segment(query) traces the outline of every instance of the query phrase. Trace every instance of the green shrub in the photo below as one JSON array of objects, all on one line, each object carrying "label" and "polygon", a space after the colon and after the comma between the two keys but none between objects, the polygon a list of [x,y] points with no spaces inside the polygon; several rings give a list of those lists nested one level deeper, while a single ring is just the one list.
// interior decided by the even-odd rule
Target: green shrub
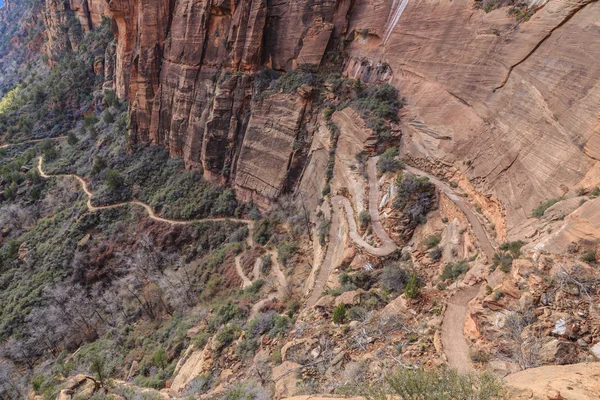
[{"label": "green shrub", "polygon": [[399,170],[403,168],[403,165],[401,161],[395,159],[398,155],[398,150],[395,148],[389,148],[381,155],[378,161],[377,167],[379,172],[383,174],[383,173],[388,172],[394,172]]},{"label": "green shrub", "polygon": [[102,157],[96,157],[91,171],[92,175],[96,175],[105,169],[107,166],[106,160]]},{"label": "green shrub", "polygon": [[273,328],[269,332],[269,336],[273,338],[285,334],[289,328],[291,324],[290,318],[286,315],[275,315],[273,318]]},{"label": "green shrub", "polygon": [[371,221],[371,218],[369,212],[366,210],[364,210],[359,213],[359,217],[358,218],[361,229],[366,229],[366,228]]},{"label": "green shrub", "polygon": [[277,247],[278,254],[278,258],[282,264],[282,265],[287,266],[288,261],[295,255],[298,249],[297,244],[289,242],[284,242]]},{"label": "green shrub", "polygon": [[596,198],[596,197],[600,196],[600,187],[594,187],[594,188],[590,193],[590,197]]},{"label": "green shrub", "polygon": [[424,244],[427,249],[429,249],[435,247],[440,243],[441,239],[441,234],[438,233],[427,236],[424,240]]},{"label": "green shrub", "polygon": [[84,117],[84,126],[89,129],[90,128],[94,126],[99,121],[95,114],[89,114]]},{"label": "green shrub", "polygon": [[521,254],[520,250],[525,244],[526,243],[520,240],[519,241],[507,242],[501,244],[500,246],[500,250],[507,251],[511,254],[513,258],[518,258]]},{"label": "green shrub", "polygon": [[336,324],[342,324],[345,322],[346,318],[346,307],[344,303],[341,303],[333,309],[332,321]]},{"label": "green shrub", "polygon": [[78,139],[74,132],[72,131],[70,131],[67,136],[67,143],[71,146],[73,146],[78,143]]},{"label": "green shrub", "polygon": [[499,267],[502,272],[508,273],[512,266],[513,258],[510,252],[500,252],[494,254],[493,262],[491,266],[492,271]]},{"label": "green shrub", "polygon": [[541,218],[544,214],[548,208],[549,208],[560,201],[562,199],[558,198],[552,198],[554,199],[550,199],[545,202],[541,204],[532,211],[532,216],[539,218]]},{"label": "green shrub", "polygon": [[595,263],[596,261],[596,250],[589,250],[591,251],[587,251],[582,255],[581,260],[588,263]]},{"label": "green shrub", "polygon": [[399,293],[403,291],[410,277],[409,272],[396,263],[392,263],[385,266],[380,276],[380,283],[383,289],[390,292],[394,292]]},{"label": "green shrub", "polygon": [[441,278],[442,280],[455,279],[467,272],[469,270],[469,266],[467,262],[463,260],[464,261],[460,261],[452,263],[448,263],[444,268]]},{"label": "green shrub", "polygon": [[115,123],[113,122],[115,121],[114,117],[111,112],[110,112],[107,108],[103,114],[103,119],[104,123],[109,124]]},{"label": "green shrub", "polygon": [[354,88],[357,92],[357,98],[352,104],[359,112],[362,118],[367,122],[367,126],[371,129],[381,138],[389,137],[391,133],[390,126],[390,122],[398,122],[398,112],[405,102],[398,99],[398,90],[393,86],[387,83],[380,85],[371,85],[366,88],[359,84]]},{"label": "green shrub", "polygon": [[324,220],[326,221],[322,221],[319,227],[319,242],[321,246],[325,246],[327,244],[327,240],[331,225],[331,220]]},{"label": "green shrub", "polygon": [[405,290],[405,294],[406,298],[412,299],[417,297],[420,293],[420,283],[417,275],[413,273],[414,274],[411,274],[406,286]]},{"label": "green shrub", "polygon": [[219,307],[216,312],[216,315],[213,321],[217,326],[220,325],[225,324],[231,321],[239,319],[243,319],[246,315],[244,311],[236,304],[230,301],[227,302],[227,303]]},{"label": "green shrub", "polygon": [[230,345],[239,335],[239,328],[235,326],[231,325],[227,325],[220,330],[216,335],[215,338],[218,344],[218,350],[222,349]]},{"label": "green shrub", "polygon": [[123,185],[123,180],[121,176],[118,171],[112,169],[108,169],[106,172],[106,184],[110,189],[114,191],[120,189]]},{"label": "green shrub", "polygon": [[442,258],[443,252],[443,251],[440,247],[436,246],[429,252],[429,256],[430,260],[434,261],[438,261]]},{"label": "green shrub", "polygon": [[385,380],[385,384],[378,384],[371,387],[369,397],[375,400],[382,400],[392,398],[407,400],[437,399],[442,400],[464,399],[493,400],[504,398],[504,388],[501,380],[492,374],[463,374],[453,369],[441,367],[437,369],[428,370],[422,369],[400,369],[390,374]]},{"label": "green shrub", "polygon": [[269,219],[262,219],[255,227],[253,235],[253,239],[256,243],[265,246],[271,237],[271,231],[274,227],[274,222]]},{"label": "green shrub", "polygon": [[156,350],[153,355],[152,358],[152,365],[162,369],[165,369],[169,363],[168,355],[164,349],[160,348],[161,349]]},{"label": "green shrub", "polygon": [[431,183],[427,177],[419,177],[409,174],[400,174],[396,180],[396,197],[393,204],[396,209],[400,210],[407,221],[406,228],[413,229],[419,224],[425,222],[427,213],[435,208],[435,186]]}]

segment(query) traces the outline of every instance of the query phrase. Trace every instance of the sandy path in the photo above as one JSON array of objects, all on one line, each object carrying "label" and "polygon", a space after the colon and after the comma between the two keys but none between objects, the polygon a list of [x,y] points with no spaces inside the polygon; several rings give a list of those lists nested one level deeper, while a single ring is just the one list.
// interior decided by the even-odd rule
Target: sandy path
[{"label": "sandy path", "polygon": [[344,208],[349,231],[349,235],[352,241],[367,252],[378,257],[384,257],[396,251],[397,247],[387,233],[381,224],[378,207],[379,199],[379,191],[377,173],[377,165],[378,157],[373,157],[368,160],[367,167],[369,190],[368,200],[369,202],[369,212],[373,230],[381,242],[381,246],[375,247],[366,242],[359,233],[351,202],[346,197],[340,196],[336,196],[331,199],[332,209],[332,215],[331,226],[329,234],[329,242],[326,254],[319,271],[309,298],[306,304],[308,308],[313,307],[321,296],[329,277],[330,272],[332,268],[333,256],[337,247],[342,238],[342,234],[340,222],[340,209]]},{"label": "sandy path", "polygon": [[472,286],[460,290],[451,298],[447,302],[447,306],[443,318],[441,332],[441,339],[444,353],[448,359],[448,364],[462,372],[467,372],[472,370],[472,366],[469,354],[469,347],[464,335],[464,330],[465,320],[467,313],[467,306],[470,300],[476,296],[479,290],[479,286]]},{"label": "sandy path", "polygon": [[271,250],[266,254],[269,254],[272,260],[272,267],[271,274],[275,275],[277,283],[277,292],[271,294],[265,298],[261,300],[254,305],[251,310],[249,319],[253,319],[267,303],[273,300],[277,299],[281,300],[285,300],[288,290],[288,285],[287,280],[283,271],[278,261],[277,254],[276,250]]},{"label": "sandy path", "polygon": [[9,148],[7,147],[22,145],[27,144],[40,143],[46,140],[51,140],[56,141],[63,140],[67,138],[66,136],[61,136],[53,138],[35,139],[26,141],[18,143],[10,143],[2,145],[0,145],[0,149]]},{"label": "sandy path", "polygon": [[468,203],[460,196],[450,186],[433,176],[415,168],[408,166],[406,166],[405,170],[415,175],[426,177],[448,197],[463,213],[467,218],[478,241],[480,246],[487,258],[488,262],[491,262],[495,253],[495,248],[488,236],[484,227]]}]

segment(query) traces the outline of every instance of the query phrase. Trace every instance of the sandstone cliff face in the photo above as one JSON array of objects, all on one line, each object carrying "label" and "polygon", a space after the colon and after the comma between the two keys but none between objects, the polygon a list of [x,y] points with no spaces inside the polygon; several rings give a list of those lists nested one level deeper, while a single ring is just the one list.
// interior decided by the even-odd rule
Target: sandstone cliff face
[{"label": "sandstone cliff face", "polygon": [[[530,20],[520,23],[503,8],[488,13],[474,8],[472,0],[278,0],[69,0],[46,0],[48,30],[55,30],[60,21],[60,9],[72,9],[85,30],[99,23],[102,14],[111,18],[116,40],[114,71],[106,72],[120,97],[129,99],[131,115],[131,136],[134,141],[154,142],[168,147],[172,155],[184,157],[188,165],[202,166],[208,179],[233,181],[240,191],[270,197],[278,193],[288,176],[279,177],[279,170],[288,168],[292,156],[287,139],[283,145],[279,137],[292,135],[277,128],[264,130],[269,139],[283,147],[264,152],[253,148],[256,126],[277,125],[276,113],[285,109],[290,125],[284,130],[296,128],[296,106],[290,112],[277,95],[253,103],[252,73],[264,65],[280,71],[320,64],[326,49],[343,40],[347,45],[346,74],[369,81],[390,80],[408,101],[403,120],[403,153],[420,165],[456,181],[477,198],[483,211],[495,223],[500,239],[518,235],[514,228],[542,200],[559,196],[581,184],[589,187],[598,183],[597,162],[600,157],[600,126],[598,118],[600,95],[597,41],[600,35],[600,4],[593,0],[534,0],[529,3],[537,10]],[[273,181],[252,179],[248,176],[277,176]],[[276,152],[279,161],[266,161]],[[54,46],[73,44],[64,40]]]},{"label": "sandstone cliff face", "polygon": [[[289,178],[288,171],[302,162],[294,158],[293,143],[299,133],[306,101],[296,94],[285,96],[274,95],[253,103],[253,73],[265,64],[279,70],[288,70],[298,65],[319,65],[332,36],[340,37],[346,27],[350,1],[317,1],[313,0],[270,2],[266,0],[234,1],[186,0],[137,2],[112,0],[104,10],[113,20],[113,31],[117,38],[114,83],[117,94],[122,98],[128,98],[130,103],[132,140],[161,144],[169,148],[171,155],[184,157],[188,165],[203,166],[206,177],[213,180],[229,179],[244,197],[258,195],[258,199],[272,199],[280,193]],[[279,124],[275,122],[281,115],[287,116]],[[262,141],[269,146],[257,145]]]},{"label": "sandstone cliff face", "polygon": [[[448,171],[448,165],[454,165],[456,180],[465,175],[478,191],[499,200],[504,208],[509,236],[518,233],[510,231],[518,222],[531,215],[531,211],[540,201],[557,196],[578,186],[588,173],[597,168],[599,135],[600,71],[594,61],[598,56],[600,5],[597,1],[552,1],[535,3],[541,6],[528,22],[517,23],[505,8],[486,13],[474,9],[471,1],[403,1],[362,1],[352,19],[351,28],[370,31],[368,38],[357,38],[350,47],[350,54],[357,58],[366,57],[373,61],[387,61],[394,73],[393,82],[408,100],[404,122],[403,152],[439,171]],[[480,205],[499,226],[504,225],[492,203]]]}]

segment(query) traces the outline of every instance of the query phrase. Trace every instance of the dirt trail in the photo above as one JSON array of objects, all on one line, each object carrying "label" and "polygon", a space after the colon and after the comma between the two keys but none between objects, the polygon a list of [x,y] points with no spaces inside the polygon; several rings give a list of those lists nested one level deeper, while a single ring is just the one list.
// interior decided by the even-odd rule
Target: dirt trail
[{"label": "dirt trail", "polygon": [[471,286],[460,290],[451,298],[447,302],[447,306],[443,318],[441,332],[441,339],[444,353],[447,358],[448,364],[462,372],[468,372],[472,370],[472,366],[469,354],[469,347],[464,336],[464,328],[467,311],[467,306],[470,300],[474,298],[479,291],[480,286]]},{"label": "dirt trail", "polygon": [[112,209],[129,205],[135,205],[143,208],[151,219],[161,222],[173,225],[188,225],[205,222],[222,222],[229,221],[237,223],[242,223],[248,225],[249,231],[248,241],[249,245],[253,246],[252,235],[252,230],[255,222],[251,220],[223,217],[186,220],[179,220],[164,218],[156,215],[153,209],[148,205],[137,200],[128,201],[102,206],[94,206],[91,201],[94,193],[89,189],[85,180],[81,177],[75,174],[57,174],[47,175],[43,169],[43,161],[41,157],[38,160],[38,170],[41,176],[46,179],[54,177],[60,177],[73,178],[77,179],[88,198],[87,205],[89,211],[94,212],[102,210]]},{"label": "dirt trail", "polygon": [[[129,205],[134,205],[144,208],[149,218],[157,221],[174,225],[187,225],[204,222],[220,222],[229,221],[246,224],[249,230],[247,240],[248,247],[254,246],[252,235],[254,225],[254,221],[250,220],[231,218],[210,218],[190,220],[175,220],[161,217],[156,215],[153,209],[148,205],[140,201],[134,200],[103,206],[94,206],[91,201],[93,193],[89,188],[86,181],[81,177],[75,174],[63,174],[49,175],[43,169],[43,160],[41,156],[38,160],[37,168],[40,174],[43,178],[48,179],[54,177],[60,177],[73,178],[77,179],[88,198],[87,203],[88,210],[92,212],[103,210],[116,208]],[[269,301],[279,297],[283,299],[287,291],[287,281],[285,276],[278,263],[276,251],[272,249],[269,253],[273,260],[273,272],[276,276],[278,284],[278,292],[273,294],[262,300],[253,306],[251,314],[255,314]],[[242,253],[235,257],[235,262],[236,270],[243,282],[244,289],[253,283],[245,274],[242,267],[241,262]]]},{"label": "dirt trail", "polygon": [[279,264],[276,250],[271,250],[266,254],[269,254],[272,260],[272,275],[275,275],[277,283],[277,292],[271,294],[267,297],[258,302],[253,306],[251,310],[249,319],[253,319],[269,301],[277,299],[281,300],[285,300],[288,290],[288,285],[286,277]]},{"label": "dirt trail", "polygon": [[429,174],[410,166],[406,166],[405,170],[415,175],[426,177],[454,203],[463,213],[467,218],[478,241],[481,248],[486,255],[488,262],[491,262],[495,253],[495,248],[488,236],[483,225],[469,205],[468,202],[458,195],[455,190],[445,183],[433,176]]},{"label": "dirt trail", "polygon": [[[441,338],[443,350],[449,365],[461,371],[469,371],[473,369],[469,355],[469,347],[464,337],[464,327],[468,304],[478,293],[480,285],[460,289],[453,297],[448,300],[442,323]],[[405,170],[413,174],[426,177],[456,205],[467,218],[483,252],[485,253],[488,264],[492,260],[495,253],[495,248],[480,220],[465,199],[457,194],[455,190],[445,183],[429,174],[410,166],[406,166]]]},{"label": "dirt trail", "polygon": [[342,238],[342,233],[340,229],[340,209],[344,208],[348,225],[349,235],[352,241],[367,252],[378,257],[385,257],[396,251],[397,247],[383,227],[380,220],[378,205],[379,201],[379,191],[377,173],[377,166],[378,156],[368,159],[367,168],[369,191],[368,199],[369,203],[369,211],[372,227],[382,246],[375,247],[366,242],[359,233],[351,202],[346,197],[340,196],[335,196],[331,199],[332,209],[332,216],[328,248],[324,259],[321,265],[310,296],[306,304],[308,308],[313,307],[321,296],[327,282],[332,266],[332,261],[334,253]]},{"label": "dirt trail", "polygon": [[0,149],[8,148],[9,147],[27,144],[38,143],[40,143],[46,140],[51,140],[56,141],[63,140],[67,138],[66,136],[58,136],[60,137],[50,138],[38,139],[34,139],[22,142],[16,143],[11,143],[0,145]]},{"label": "dirt trail", "polygon": [[[379,201],[379,191],[377,175],[377,166],[378,156],[368,159],[367,167],[369,190],[369,212],[373,230],[381,242],[381,247],[375,247],[365,242],[363,238],[359,235],[351,203],[348,199],[342,196],[336,196],[332,198],[332,220],[330,232],[328,249],[320,269],[310,296],[307,302],[307,308],[313,307],[321,296],[328,279],[332,266],[333,255],[342,238],[340,227],[340,208],[344,208],[347,219],[350,239],[358,246],[374,256],[386,256],[398,249],[381,224],[378,207]],[[463,371],[467,371],[472,369],[469,353],[469,348],[464,336],[464,324],[466,316],[468,302],[477,295],[480,286],[474,286],[461,289],[449,300],[443,318],[441,336],[444,351],[451,366]],[[495,249],[483,225],[464,198],[458,195],[455,190],[445,183],[431,175],[412,167],[406,167],[406,171],[419,176],[425,176],[457,206],[466,216],[481,247],[489,263],[493,258]]]}]

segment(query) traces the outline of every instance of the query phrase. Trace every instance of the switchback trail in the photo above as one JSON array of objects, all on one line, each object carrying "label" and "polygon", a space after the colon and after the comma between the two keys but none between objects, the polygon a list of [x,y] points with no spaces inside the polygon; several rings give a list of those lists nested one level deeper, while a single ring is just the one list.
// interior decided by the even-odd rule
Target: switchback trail
[{"label": "switchback trail", "polygon": [[468,303],[472,299],[479,293],[479,285],[464,288],[460,290],[452,297],[447,302],[446,310],[443,317],[441,331],[441,338],[443,351],[447,358],[448,364],[462,372],[468,372],[472,370],[471,361],[469,355],[469,347],[464,336],[464,329]]},{"label": "switchback trail", "polygon": [[[252,235],[254,225],[254,221],[247,219],[225,218],[211,218],[188,220],[177,220],[165,218],[156,215],[152,207],[140,201],[134,200],[103,206],[94,206],[91,201],[93,193],[89,188],[86,181],[82,177],[75,174],[63,174],[49,175],[43,169],[43,159],[41,156],[38,160],[37,168],[41,176],[46,179],[57,177],[73,178],[77,179],[83,190],[88,198],[87,203],[87,207],[90,212],[94,212],[102,210],[112,209],[129,205],[135,205],[143,208],[151,219],[161,222],[173,225],[190,225],[195,223],[210,222],[222,222],[229,221],[246,224],[249,230],[247,240],[248,247],[254,246]],[[284,299],[287,289],[287,280],[278,262],[277,255],[275,250],[271,250],[268,254],[272,257],[273,265],[273,272],[276,278],[278,289],[277,293],[275,293],[255,304],[252,308],[251,315],[255,315],[267,302],[277,298]],[[244,289],[253,283],[245,274],[241,265],[241,259],[243,252],[235,257],[236,270],[243,282]]]},{"label": "switchback trail", "polygon": [[319,270],[310,296],[306,304],[308,309],[313,307],[321,296],[326,284],[333,265],[333,256],[342,238],[342,233],[340,223],[340,209],[344,208],[348,225],[350,238],[356,245],[371,254],[380,257],[387,256],[396,251],[397,247],[382,226],[379,215],[378,202],[379,193],[377,173],[377,165],[378,157],[373,157],[368,160],[367,167],[369,191],[368,202],[369,200],[369,213],[373,230],[382,244],[380,247],[375,247],[366,242],[359,233],[352,206],[350,200],[342,196],[335,196],[331,199],[332,209],[332,215],[327,252]]},{"label": "switchback trail", "polygon": [[9,143],[1,145],[0,144],[0,149],[8,148],[9,147],[27,144],[38,143],[48,140],[54,140],[58,141],[61,140],[66,139],[66,136],[60,136],[58,137],[50,138],[38,139],[34,139],[17,143]]},{"label": "switchback trail", "polygon": [[[348,224],[349,235],[354,244],[374,256],[383,257],[393,253],[397,248],[381,224],[378,207],[379,201],[379,192],[377,174],[377,166],[378,156],[368,159],[367,166],[369,193],[369,213],[373,230],[381,243],[380,247],[375,247],[367,243],[359,234],[354,214],[350,200],[342,196],[336,196],[331,199],[332,209],[332,216],[328,248],[324,259],[319,270],[313,289],[307,303],[307,308],[313,307],[320,298],[328,280],[329,275],[333,265],[333,256],[342,239],[342,233],[340,223],[340,208],[344,209]],[[464,324],[466,316],[468,302],[477,295],[480,286],[474,286],[461,289],[449,300],[443,318],[441,333],[442,345],[450,366],[466,371],[472,369],[469,355],[469,348],[464,336]],[[426,177],[458,207],[464,214],[472,227],[473,232],[486,256],[488,262],[492,261],[495,251],[494,246],[488,236],[484,227],[464,198],[448,185],[435,177],[415,168],[407,166],[405,170],[415,175]]]},{"label": "switchback trail", "polygon": [[491,262],[496,251],[494,246],[489,238],[483,225],[477,217],[475,213],[464,199],[464,198],[458,195],[455,190],[445,183],[433,176],[429,174],[410,166],[406,166],[404,170],[418,176],[426,177],[456,205],[466,217],[472,228],[481,248],[486,255],[488,262]]},{"label": "switchback trail", "polygon": [[161,222],[173,225],[188,225],[205,222],[222,222],[229,221],[237,223],[242,223],[248,225],[249,231],[248,242],[252,247],[252,231],[254,224],[254,220],[222,217],[187,220],[179,220],[164,218],[156,215],[153,209],[149,205],[137,200],[128,201],[102,206],[94,206],[91,200],[93,195],[86,182],[82,177],[75,174],[57,174],[47,175],[43,169],[43,160],[40,156],[37,167],[40,174],[43,178],[47,179],[55,177],[75,178],[80,184],[83,190],[88,198],[87,203],[87,207],[90,212],[117,208],[129,205],[135,205],[143,208],[151,219]]}]

